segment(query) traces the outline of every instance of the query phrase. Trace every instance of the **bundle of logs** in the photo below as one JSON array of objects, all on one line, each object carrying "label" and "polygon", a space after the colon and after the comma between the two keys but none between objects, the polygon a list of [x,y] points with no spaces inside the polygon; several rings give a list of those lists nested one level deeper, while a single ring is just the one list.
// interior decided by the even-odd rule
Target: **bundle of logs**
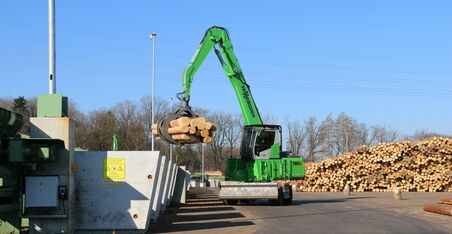
[{"label": "bundle of logs", "polygon": [[452,192],[452,138],[433,137],[425,140],[414,142],[406,141],[395,143],[381,143],[370,147],[362,146],[358,148],[354,151],[335,158],[328,159],[318,163],[306,163],[306,177],[302,180],[289,182],[299,191],[310,192],[338,192],[343,190],[344,186],[348,184],[351,191],[362,192],[370,191],[377,192],[391,192],[397,188],[407,192],[436,192],[441,191]]},{"label": "bundle of logs", "polygon": [[[206,121],[204,117],[200,117],[191,119],[187,117],[181,117],[170,122],[168,129],[168,133],[171,137],[171,138],[179,143],[184,144],[205,143],[209,143],[213,141],[212,133],[219,127],[210,122]],[[152,124],[152,135],[156,136],[156,140],[161,140],[157,130],[157,124]]]}]

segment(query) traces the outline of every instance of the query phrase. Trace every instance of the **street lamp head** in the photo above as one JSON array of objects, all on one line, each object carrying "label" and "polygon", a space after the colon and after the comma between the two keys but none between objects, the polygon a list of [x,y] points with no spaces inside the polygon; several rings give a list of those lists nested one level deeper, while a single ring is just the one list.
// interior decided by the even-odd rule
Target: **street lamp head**
[{"label": "street lamp head", "polygon": [[150,38],[151,39],[155,39],[157,35],[157,33],[151,33]]}]

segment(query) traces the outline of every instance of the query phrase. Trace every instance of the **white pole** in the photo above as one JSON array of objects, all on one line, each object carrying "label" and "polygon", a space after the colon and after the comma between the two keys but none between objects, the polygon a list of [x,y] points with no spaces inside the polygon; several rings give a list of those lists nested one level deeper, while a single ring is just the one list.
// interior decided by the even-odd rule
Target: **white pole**
[{"label": "white pole", "polygon": [[[173,155],[172,150],[173,147],[171,143],[169,143],[170,158],[171,162],[173,160],[173,156],[171,155]],[[170,104],[170,111],[172,114],[173,104],[173,98],[169,98]]]},{"label": "white pole", "polygon": [[204,171],[204,158],[205,144],[201,144],[202,146],[202,183],[204,187],[205,178]]},{"label": "white pole", "polygon": [[55,94],[56,92],[56,60],[55,39],[55,0],[48,0],[48,27],[49,39],[48,43],[49,57],[49,75],[48,79],[49,85],[49,94]]},{"label": "white pole", "polygon": [[[152,86],[152,97],[151,104],[152,108],[151,112],[152,124],[156,123],[155,122],[154,117],[155,119],[155,114],[154,110],[155,104],[155,41],[157,34],[155,33],[151,33],[150,39],[152,40]],[[151,134],[151,150],[154,151],[154,136],[155,135]]]}]

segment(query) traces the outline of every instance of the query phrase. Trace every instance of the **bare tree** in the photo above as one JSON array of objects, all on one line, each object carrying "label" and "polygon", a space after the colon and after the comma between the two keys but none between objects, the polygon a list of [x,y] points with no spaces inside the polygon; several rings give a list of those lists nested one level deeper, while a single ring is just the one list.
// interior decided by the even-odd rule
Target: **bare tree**
[{"label": "bare tree", "polygon": [[331,115],[328,115],[326,119],[322,123],[322,135],[324,141],[322,145],[322,149],[323,157],[329,158],[330,157],[336,157],[346,152],[349,152],[362,145],[368,142],[368,136],[369,134],[368,129],[365,124],[360,124],[355,120],[348,116],[344,113],[340,113],[334,120]]},{"label": "bare tree", "polygon": [[209,155],[207,159],[210,163],[210,169],[223,169],[225,163],[222,163],[226,160],[225,149],[228,144],[227,135],[228,131],[227,128],[223,128],[222,126],[225,126],[229,118],[222,113],[215,112],[217,113],[210,113],[207,117],[210,121],[220,126],[218,130],[214,132],[213,138],[214,136],[214,141],[206,146],[208,151],[209,151]]},{"label": "bare tree", "polygon": [[239,148],[240,138],[240,137],[242,133],[243,119],[242,115],[236,114],[225,114],[226,119],[225,120],[225,126],[222,126],[225,132],[225,138],[228,144],[229,152],[229,157],[233,157],[236,150],[235,149]]},{"label": "bare tree", "polygon": [[6,109],[7,110],[11,110],[12,106],[12,99],[10,98],[0,98],[0,108]]},{"label": "bare tree", "polygon": [[121,140],[119,146],[124,150],[141,150],[146,149],[146,144],[144,140],[146,137],[146,129],[143,125],[139,120],[139,114],[137,110],[138,109],[136,105],[130,101],[126,101],[118,104],[114,108],[117,125],[117,136]]},{"label": "bare tree", "polygon": [[[307,161],[315,161],[325,158],[334,157],[353,150],[361,145],[369,145],[381,142],[390,142],[398,140],[400,136],[396,130],[385,126],[375,126],[367,127],[365,123],[360,123],[344,113],[341,113],[335,117],[330,114],[322,122],[318,123],[316,118],[310,117],[302,121],[286,119],[288,148],[295,154],[305,156]],[[150,97],[143,97],[138,104],[130,101],[126,101],[118,104],[112,108],[97,110],[87,114],[79,110],[74,102],[69,102],[69,117],[75,122],[76,146],[91,150],[112,150],[112,136],[116,133],[120,139],[120,150],[149,150],[152,127],[152,109]],[[206,169],[213,170],[223,170],[228,157],[238,157],[240,148],[240,140],[244,118],[239,114],[233,114],[221,112],[210,112],[204,109],[194,108],[194,111],[220,127],[214,134],[214,141],[206,146]],[[174,146],[173,157],[177,163],[186,164],[192,170],[199,170],[201,163],[201,145]],[[15,106],[12,98],[0,98],[0,107],[28,113],[26,117],[36,116],[36,98],[29,98],[24,106],[25,100],[17,100]],[[169,101],[157,97],[155,108],[155,120],[157,121],[170,112]],[[418,140],[434,136],[445,136],[423,129],[417,131],[409,140]],[[163,141],[156,141],[156,149],[162,151],[166,156],[169,152],[169,144]],[[274,123],[276,118],[268,114],[263,117],[265,123]]]},{"label": "bare tree", "polygon": [[334,119],[333,119],[331,114],[329,114],[322,122],[321,124],[322,128],[322,137],[323,141],[321,145],[322,158],[336,157],[339,153],[337,149],[337,142],[336,144],[337,137],[335,123]]},{"label": "bare tree", "polygon": [[75,146],[78,147],[82,148],[87,147],[88,143],[86,141],[87,137],[89,134],[89,125],[90,123],[87,115],[86,115],[78,109],[78,105],[73,100],[69,101],[68,113],[68,117],[73,121],[75,130]]},{"label": "bare tree", "polygon": [[28,109],[28,111],[30,115],[30,117],[37,117],[37,98],[35,97],[31,97],[27,99],[28,103],[27,107]]},{"label": "bare tree", "polygon": [[306,127],[304,125],[297,121],[290,121],[286,118],[286,124],[288,132],[288,142],[290,151],[295,155],[300,156],[301,156],[307,135]]},{"label": "bare tree", "polygon": [[304,123],[306,131],[306,146],[307,158],[312,162],[316,161],[316,155],[321,151],[320,147],[322,142],[324,138],[324,126],[322,125],[317,125],[316,123],[317,121],[315,117],[311,117],[304,121]]},{"label": "bare tree", "polygon": [[262,120],[264,124],[274,124],[278,122],[274,115],[270,113],[266,113],[262,116]]},{"label": "bare tree", "polygon": [[80,144],[79,146],[85,149],[92,150],[112,150],[112,137],[117,131],[117,123],[115,115],[111,110],[104,109],[96,111],[90,113],[88,119],[89,122],[88,127],[88,134],[82,137],[86,139],[79,139],[79,142],[84,142],[84,144]]},{"label": "bare tree", "polygon": [[[139,120],[145,129],[145,139],[143,139],[146,143],[148,149],[150,149],[151,142],[152,122],[152,101],[151,97],[147,96],[140,99],[139,117],[138,115]],[[155,122],[158,123],[158,121],[170,112],[169,101],[164,100],[160,98],[155,98]],[[155,141],[155,148],[163,152],[168,155],[169,153],[169,144],[159,141]]]},{"label": "bare tree", "polygon": [[429,131],[426,129],[420,129],[416,130],[414,135],[410,137],[407,138],[410,140],[416,141],[418,140],[422,140],[427,138],[436,137],[452,137],[452,136],[448,136],[446,135],[433,132]]},{"label": "bare tree", "polygon": [[398,133],[396,130],[383,126],[376,125],[371,127],[371,137],[370,144],[383,143],[391,142],[396,141],[399,137]]}]

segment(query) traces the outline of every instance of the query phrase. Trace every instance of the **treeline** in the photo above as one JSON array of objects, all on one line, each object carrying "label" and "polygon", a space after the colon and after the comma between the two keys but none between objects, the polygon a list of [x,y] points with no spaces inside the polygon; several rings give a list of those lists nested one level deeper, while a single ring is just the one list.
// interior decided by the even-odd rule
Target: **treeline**
[{"label": "treeline", "polygon": [[302,121],[296,120],[292,121],[286,120],[287,137],[289,150],[296,155],[303,155],[306,161],[318,161],[339,156],[347,152],[350,152],[362,145],[368,146],[377,144],[407,140],[412,141],[416,141],[436,136],[445,137],[452,137],[445,135],[436,133],[423,129],[417,130],[413,135],[409,136],[400,134],[397,130],[386,126],[377,125],[369,126],[364,123],[360,123],[344,113],[341,113],[335,117],[330,114],[324,120],[320,122],[313,116]]},{"label": "treeline", "polygon": [[[351,151],[361,145],[370,145],[382,142],[391,142],[405,139],[416,140],[428,137],[441,135],[422,130],[417,131],[415,135],[409,137],[403,136],[394,129],[383,126],[368,126],[353,119],[345,113],[341,113],[335,117],[329,114],[322,122],[313,117],[302,120],[291,120],[287,119],[283,123],[287,149],[295,155],[303,156],[307,161],[317,161],[338,156],[346,152]],[[119,103],[110,108],[100,109],[86,113],[81,112],[75,103],[70,102],[69,115],[75,124],[75,143],[77,147],[93,151],[100,150],[111,150],[113,146],[112,136],[117,134],[120,150],[150,150],[151,146],[152,105],[150,97],[145,97],[137,102],[127,101]],[[241,114],[208,111],[203,109],[195,109],[197,113],[220,127],[215,133],[213,142],[205,145],[205,170],[224,170],[225,162],[228,157],[239,157],[239,150],[243,120]],[[199,171],[201,167],[201,145],[192,145],[182,146],[173,146],[173,158],[179,165],[186,165],[192,171]],[[0,98],[0,107],[22,114],[27,118],[36,115],[36,98],[26,99],[22,96],[17,98]],[[177,103],[172,110],[168,101],[157,98],[155,105],[155,120],[159,119],[177,108]],[[169,144],[156,140],[155,145],[156,150],[162,151],[164,155],[169,155]],[[21,133],[28,134],[29,123],[28,119]],[[265,119],[273,119],[272,116],[266,116]]]}]

